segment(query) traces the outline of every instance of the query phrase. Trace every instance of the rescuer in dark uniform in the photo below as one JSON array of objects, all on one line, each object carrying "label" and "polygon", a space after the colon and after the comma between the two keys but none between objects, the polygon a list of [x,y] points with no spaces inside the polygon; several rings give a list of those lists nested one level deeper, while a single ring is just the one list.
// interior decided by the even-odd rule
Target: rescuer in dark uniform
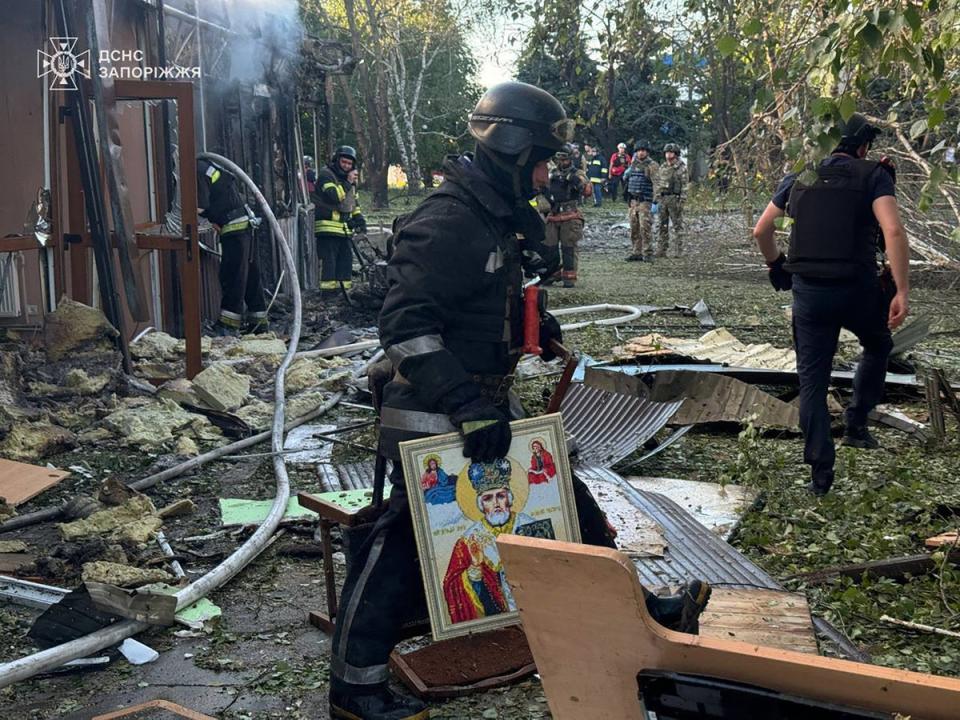
[{"label": "rescuer in dark uniform", "polygon": [[546,245],[552,249],[559,248],[562,267],[560,274],[565,288],[575,287],[578,275],[579,243],[583,240],[584,218],[579,206],[586,183],[586,176],[573,162],[571,145],[567,144],[553,156],[557,166],[550,172],[546,196],[550,206],[550,210],[546,217]]},{"label": "rescuer in dark uniform", "polygon": [[[507,395],[523,343],[521,287],[524,273],[545,276],[557,270],[544,243],[544,223],[528,200],[548,181],[546,161],[570,139],[573,127],[559,102],[545,90],[513,81],[489,89],[470,116],[469,130],[477,142],[475,158],[445,163],[444,182],[409,215],[396,221],[396,248],[388,267],[388,291],[380,317],[380,339],[393,368],[392,380],[383,388],[379,452],[393,461],[392,491],[388,508],[350,558],[332,648],[330,706],[333,719],[406,720],[426,718],[429,712],[420,701],[394,693],[388,687],[388,660],[403,621],[426,609],[398,442],[458,430],[464,437],[464,456],[484,463],[505,456],[511,441]],[[677,596],[647,602],[656,618],[686,631],[694,630],[709,595],[709,586],[696,580]],[[611,532],[602,513],[583,483],[574,480],[574,492],[583,542],[613,547]],[[561,336],[558,322],[547,315],[541,326],[541,346]]]},{"label": "rescuer in dark uniform", "polygon": [[233,175],[209,160],[201,159],[197,163],[198,186],[197,204],[201,216],[209,220],[217,229],[220,237],[221,255],[219,274],[222,296],[220,315],[214,329],[219,335],[237,335],[240,331],[249,332],[265,331],[267,326],[267,312],[260,274],[252,223],[255,218],[244,202]]},{"label": "rescuer in dark uniform", "polygon": [[352,267],[353,257],[350,242],[354,232],[366,233],[366,223],[362,214],[357,194],[358,161],[356,151],[351,146],[340,146],[334,153],[329,164],[318,171],[313,192],[311,198],[315,205],[315,234],[321,266],[320,290],[350,289],[352,283]]},{"label": "rescuer in dark uniform", "polygon": [[[794,174],[786,176],[756,225],[753,233],[768,264],[771,282],[777,290],[793,289],[793,325],[800,385],[800,421],[805,441],[804,462],[811,466],[811,491],[820,496],[828,492],[833,482],[835,454],[826,399],[834,355],[841,327],[855,333],[864,349],[855,375],[853,398],[845,413],[844,444],[860,448],[877,448],[877,443],[866,427],[869,412],[874,408],[883,393],[888,356],[892,348],[891,331],[900,325],[909,311],[908,243],[895,198],[895,173],[889,163],[865,160],[873,140],[880,131],[857,113],[846,122],[839,147],[819,166],[815,183],[803,185]],[[774,241],[775,220],[785,213],[793,219],[788,256],[784,256]],[[877,254],[885,251],[889,265],[878,273]]]}]

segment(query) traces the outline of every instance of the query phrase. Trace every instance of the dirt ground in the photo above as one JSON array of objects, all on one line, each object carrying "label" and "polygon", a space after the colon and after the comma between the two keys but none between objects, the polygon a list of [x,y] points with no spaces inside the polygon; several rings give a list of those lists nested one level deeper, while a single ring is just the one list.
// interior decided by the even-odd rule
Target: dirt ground
[{"label": "dirt ground", "polygon": [[[948,442],[938,447],[923,447],[901,432],[879,428],[880,450],[870,453],[845,449],[839,454],[836,490],[820,501],[806,493],[800,438],[724,428],[701,428],[640,466],[630,457],[617,468],[627,474],[746,484],[762,489],[763,503],[746,516],[734,541],[738,548],[789,587],[806,592],[814,612],[831,620],[882,664],[960,676],[960,652],[933,636],[907,634],[879,623],[881,614],[959,630],[960,574],[948,564],[908,582],[840,580],[810,588],[790,576],[822,567],[921,552],[923,538],[958,526],[960,493],[954,480],[960,464],[955,421],[948,417]],[[223,609],[222,623],[210,635],[178,636],[166,628],[138,636],[161,653],[158,662],[134,668],[121,659],[105,670],[33,679],[0,692],[0,708],[8,718],[85,718],[145,700],[165,698],[219,718],[326,718],[329,639],[305,622],[308,610],[325,608],[320,561],[301,557],[304,546],[315,547],[311,527],[290,527],[274,545],[211,599]],[[789,346],[788,294],[773,293],[751,242],[742,210],[720,208],[714,200],[688,212],[684,257],[648,264],[624,262],[629,242],[623,203],[587,209],[587,236],[581,252],[581,279],[575,289],[550,289],[552,307],[608,303],[690,306],[703,297],[716,320],[743,341]],[[242,462],[215,462],[191,476],[163,483],[147,492],[158,507],[188,496],[199,506],[194,514],[166,522],[166,533],[193,578],[213,566],[239,543],[230,536],[188,543],[184,539],[218,529],[217,497],[271,498],[274,488],[272,469],[261,457]],[[954,288],[956,278],[931,271],[916,272],[911,314],[931,318],[934,332],[911,353],[917,365],[943,367],[955,378],[960,367],[960,294]],[[142,477],[158,458],[108,447],[82,449],[44,460],[59,466],[87,463],[94,477],[77,476],[22,508],[26,512],[45,507],[76,492],[93,490],[107,471],[122,477]],[[440,704],[432,711],[434,719],[550,718],[540,684],[533,679],[512,687]],[[603,360],[622,339],[652,332],[694,338],[703,333],[695,318],[666,313],[644,316],[628,327],[593,328],[570,333],[566,343]],[[0,608],[0,659],[9,660],[32,650],[24,635],[37,612],[7,606]],[[335,309],[311,299],[314,341],[330,329]],[[525,381],[519,390],[532,409],[536,409],[552,379]],[[922,395],[889,397],[903,410],[926,421]],[[52,528],[42,526],[4,536],[42,545],[51,539]],[[312,472],[293,470],[290,479],[295,490],[320,490]],[[329,421],[345,422],[367,419],[365,411],[339,407]],[[374,323],[372,314],[356,309],[347,318],[356,327]],[[337,449],[335,459],[356,459],[359,452]],[[351,440],[370,445],[370,433],[356,433]]]}]

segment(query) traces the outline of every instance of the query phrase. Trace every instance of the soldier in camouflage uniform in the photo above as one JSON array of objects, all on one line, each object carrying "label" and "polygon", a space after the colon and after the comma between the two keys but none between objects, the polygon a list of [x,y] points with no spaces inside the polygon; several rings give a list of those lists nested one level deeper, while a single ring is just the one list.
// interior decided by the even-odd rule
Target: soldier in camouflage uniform
[{"label": "soldier in camouflage uniform", "polygon": [[665,162],[659,168],[657,188],[658,206],[660,219],[657,257],[666,257],[669,246],[669,224],[673,225],[675,256],[680,257],[682,253],[683,231],[682,210],[686,195],[686,166],[679,158],[679,147],[673,143],[669,143],[664,146]]},{"label": "soldier in camouflage uniform", "polygon": [[547,194],[550,210],[546,217],[546,233],[545,246],[556,248],[559,244],[562,263],[561,277],[565,288],[575,287],[578,275],[579,244],[583,237],[584,217],[578,206],[587,182],[585,174],[573,164],[572,148],[568,143],[554,157],[556,165],[550,174]]}]

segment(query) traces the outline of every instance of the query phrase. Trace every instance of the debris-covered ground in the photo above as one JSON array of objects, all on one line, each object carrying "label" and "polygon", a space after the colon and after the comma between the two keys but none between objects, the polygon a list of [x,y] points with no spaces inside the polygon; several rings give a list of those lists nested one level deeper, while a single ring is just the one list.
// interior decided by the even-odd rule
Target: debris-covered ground
[{"label": "debris-covered ground", "polygon": [[[881,622],[882,615],[953,630],[960,628],[960,572],[941,555],[922,573],[900,580],[829,577],[815,584],[798,576],[824,568],[922,553],[924,539],[960,525],[960,494],[954,477],[960,462],[955,419],[947,415],[947,442],[933,447],[891,428],[876,429],[882,448],[872,452],[844,449],[839,453],[836,489],[821,501],[808,494],[799,436],[726,426],[698,426],[679,442],[641,464],[629,457],[616,468],[623,474],[748,485],[761,491],[761,501],[745,517],[733,540],[737,548],[791,589],[805,592],[815,613],[831,620],[879,664],[960,676],[960,653],[936,635],[920,635]],[[134,343],[135,381],[123,375],[108,330],[78,308],[71,308],[66,338],[51,338],[64,347],[48,358],[30,338],[7,338],[0,381],[0,456],[72,470],[73,475],[17,508],[19,514],[54,507],[83,495],[106,511],[137,502],[120,491],[99,493],[104,479],[138,479],[231,440],[240,433],[267,429],[271,418],[272,376],[284,348],[270,335],[242,342],[218,338],[204,348],[210,376],[192,384],[172,380],[183,373],[181,344],[156,332]],[[139,701],[162,697],[221,718],[325,718],[329,640],[305,621],[308,610],[324,610],[323,576],[311,522],[286,522],[282,535],[241,574],[210,598],[223,611],[219,622],[196,631],[180,626],[143,633],[137,638],[161,653],[156,663],[133,667],[121,658],[105,669],[29,680],[0,692],[0,704],[12,718],[85,718]],[[740,210],[716,208],[688,213],[685,257],[648,264],[623,262],[629,250],[625,208],[619,203],[587,211],[588,224],[578,288],[549,290],[552,307],[610,303],[690,306],[703,297],[717,323],[745,342],[790,347],[789,296],[770,289]],[[221,525],[220,498],[270,499],[275,484],[265,442],[240,452],[247,457],[215,462],[144,491],[149,501],[137,518],[147,522],[186,498],[162,523],[174,553],[192,580],[219,563],[250,531]],[[17,575],[66,588],[78,586],[85,562],[106,561],[169,571],[160,548],[135,536],[133,523],[125,521],[115,529],[71,536],[51,521],[2,535],[2,541],[23,541],[32,560]],[[931,320],[931,334],[909,353],[917,367],[941,367],[953,378],[960,369],[960,298],[951,275],[921,270],[916,272],[911,314]],[[655,332],[668,337],[695,338],[704,333],[696,318],[668,312],[643,316],[628,326],[590,328],[569,333],[565,343],[603,361],[627,339]],[[549,718],[540,684],[533,679],[512,687],[447,702],[434,709],[435,718]],[[360,359],[311,358],[294,367],[288,381],[288,417],[303,415],[346,386]],[[339,329],[335,345],[370,337],[376,314],[333,297],[308,296],[302,349],[310,350]],[[13,659],[36,649],[25,635],[39,611],[0,604],[0,660]],[[348,434],[333,449],[330,462],[368,460],[374,437],[369,425]],[[556,379],[555,375],[521,381],[519,390],[529,410],[541,410]],[[340,405],[317,422],[359,425],[372,417],[365,408]],[[887,400],[912,418],[927,422],[922,393],[898,393]],[[294,490],[322,491],[314,465],[290,464]],[[284,308],[277,307],[278,333],[284,330]],[[846,347],[841,356],[852,361],[856,350]]]}]

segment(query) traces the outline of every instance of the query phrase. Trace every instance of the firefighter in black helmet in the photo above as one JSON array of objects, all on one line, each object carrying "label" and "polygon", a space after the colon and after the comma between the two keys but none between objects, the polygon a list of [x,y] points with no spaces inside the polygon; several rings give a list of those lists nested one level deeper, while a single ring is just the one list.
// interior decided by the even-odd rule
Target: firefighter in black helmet
[{"label": "firefighter in black helmet", "polygon": [[352,284],[352,249],[350,244],[353,233],[366,233],[366,223],[362,214],[357,194],[358,160],[354,147],[343,145],[333,153],[330,163],[318,171],[311,197],[315,205],[315,234],[321,266],[320,290],[349,289]]},{"label": "firefighter in black helmet", "polygon": [[[805,441],[804,462],[812,467],[810,490],[818,496],[826,495],[833,483],[835,454],[826,399],[834,355],[842,327],[856,334],[864,350],[855,375],[853,399],[845,412],[844,445],[871,450],[879,445],[866,428],[868,415],[882,396],[888,357],[892,347],[891,331],[900,325],[909,311],[908,243],[895,198],[895,172],[885,158],[878,162],[865,159],[879,130],[857,112],[845,123],[840,144],[817,168],[817,180],[808,186],[790,174],[784,179],[756,225],[753,233],[768,264],[770,281],[777,290],[793,289],[793,325],[800,385],[800,422]],[[775,220],[786,213],[792,220],[788,256],[779,250],[774,239]],[[890,265],[877,260],[885,255]]]},{"label": "firefighter in black helmet", "polygon": [[[521,290],[524,274],[548,276],[559,266],[544,245],[544,222],[529,202],[537,188],[547,185],[547,160],[570,139],[573,127],[559,102],[545,90],[511,81],[492,88],[482,97],[469,120],[469,131],[477,141],[475,157],[446,162],[443,183],[410,214],[396,221],[396,248],[387,268],[388,290],[379,321],[381,343],[393,367],[385,374],[392,379],[373,397],[381,397],[379,453],[393,462],[389,508],[378,518],[360,546],[351,548],[332,647],[330,703],[331,717],[354,720],[409,720],[429,717],[420,701],[394,693],[388,686],[388,659],[404,621],[425,617],[425,604],[407,493],[420,491],[419,477],[403,477],[398,442],[446,432],[460,432],[465,459],[493,466],[507,454],[512,440],[508,395],[523,343]],[[612,540],[604,516],[582,483],[573,483],[583,542],[612,546]],[[683,595],[665,601],[655,609],[692,628],[709,592],[702,582]],[[540,346],[561,335],[555,319],[542,318]],[[487,612],[488,602],[474,609]]]}]

